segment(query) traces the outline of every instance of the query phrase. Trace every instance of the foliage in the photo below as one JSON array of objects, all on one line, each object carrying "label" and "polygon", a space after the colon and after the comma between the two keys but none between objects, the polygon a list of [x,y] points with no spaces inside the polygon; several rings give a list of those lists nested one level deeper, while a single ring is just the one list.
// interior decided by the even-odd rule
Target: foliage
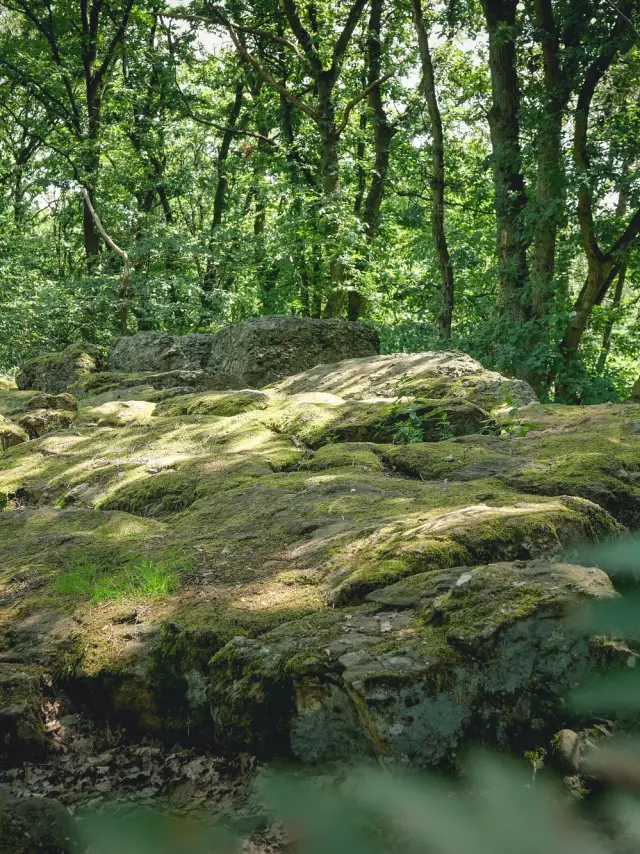
[{"label": "foliage", "polygon": [[[550,197],[544,203],[544,146],[549,118],[545,57],[533,1],[518,5],[513,31],[518,92],[523,212],[514,227],[526,249],[529,273],[513,317],[499,283],[506,270],[496,249],[498,188],[492,172],[502,149],[492,139],[487,120],[492,99],[485,7],[499,6],[489,0],[424,4],[445,141],[445,231],[456,281],[452,338],[442,341],[436,328],[442,301],[437,248],[430,229],[434,148],[430,114],[420,86],[420,61],[409,1],[392,7],[384,0],[379,34],[372,4],[354,4],[354,27],[340,43],[335,34],[348,30],[347,4],[299,5],[301,27],[314,32],[311,45],[292,26],[290,4],[245,0],[222,3],[213,22],[175,18],[193,13],[207,19],[208,4],[165,8],[158,0],[103,0],[84,38],[79,7],[68,2],[0,0],[0,370],[9,371],[25,359],[81,338],[106,345],[120,332],[154,328],[180,333],[212,328],[253,315],[276,313],[362,315],[380,327],[383,352],[462,348],[490,367],[533,381],[542,396],[587,403],[625,398],[638,374],[638,241],[633,226],[640,198],[636,149],[639,128],[637,12],[599,0],[576,4],[542,0],[558,33],[554,60],[561,73],[561,143]],[[567,346],[590,264],[578,202],[590,201],[594,235],[604,256],[611,246],[614,269],[591,305],[577,347]],[[575,160],[576,103],[590,68],[606,66],[589,103],[588,167]],[[132,274],[123,286],[120,261],[98,238],[81,196],[87,186],[109,235],[129,254]],[[536,268],[542,231],[549,222],[556,230],[552,281],[541,303]],[[325,98],[312,80],[316,61],[337,77]],[[231,35],[245,28],[237,50]]]}]

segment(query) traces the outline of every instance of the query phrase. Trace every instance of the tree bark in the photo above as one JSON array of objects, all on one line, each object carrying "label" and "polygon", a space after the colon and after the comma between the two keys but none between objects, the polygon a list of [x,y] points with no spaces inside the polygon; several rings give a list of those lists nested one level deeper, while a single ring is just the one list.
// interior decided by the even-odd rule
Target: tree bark
[{"label": "tree bark", "polygon": [[519,85],[517,72],[515,36],[517,0],[482,0],[489,37],[489,60],[492,88],[492,106],[488,115],[492,144],[494,171],[495,205],[497,224],[497,246],[499,266],[499,288],[498,307],[501,313],[511,321],[522,323],[529,319],[531,310],[526,294],[529,278],[527,255],[527,243],[524,226],[524,212],[527,200],[522,165],[519,118]]},{"label": "tree bark", "polygon": [[[627,270],[627,262],[623,261],[618,272],[614,294],[611,307],[611,312],[605,324],[601,350],[598,361],[597,370],[601,375],[604,371],[611,348],[613,331],[622,300]],[[621,219],[625,216],[628,202],[628,193],[626,187],[620,189],[616,211],[617,218]],[[628,161],[623,164],[623,179],[627,176],[629,169]]]},{"label": "tree bark", "polygon": [[[578,95],[575,114],[573,149],[573,159],[580,181],[577,213],[587,265],[586,281],[575,302],[573,316],[566,328],[561,345],[564,361],[568,365],[574,357],[580,345],[594,307],[603,301],[612,283],[624,265],[629,246],[640,233],[640,209],[637,210],[617,240],[605,251],[600,247],[595,228],[593,205],[590,184],[590,163],[588,151],[588,129],[590,110],[595,91],[619,52],[629,50],[633,43],[633,31],[629,28],[627,17],[631,10],[631,4],[627,3],[621,5],[609,38],[603,46],[602,52],[588,68]],[[566,397],[567,390],[564,386],[558,386],[557,393]]]},{"label": "tree bark", "polygon": [[432,238],[440,271],[442,286],[442,299],[438,319],[440,338],[446,341],[451,339],[455,296],[453,267],[446,238],[444,216],[445,170],[443,125],[436,92],[435,79],[427,28],[425,24],[420,0],[412,0],[413,18],[415,28],[417,32],[423,79],[422,83],[430,119],[432,135],[431,217]]},{"label": "tree bark", "polygon": [[560,42],[553,11],[552,0],[535,0],[535,22],[541,47],[545,90],[545,102],[537,139],[538,148],[537,167],[535,227],[531,265],[532,313],[538,320],[553,311],[555,290],[555,269],[557,234],[564,217],[565,201],[565,176],[562,158],[562,130],[564,113],[570,94],[570,89],[560,62]]},{"label": "tree bark", "polygon": [[212,256],[215,244],[215,233],[221,224],[225,207],[228,182],[226,166],[231,145],[242,106],[244,90],[244,83],[240,80],[236,85],[234,101],[230,105],[227,120],[227,128],[224,133],[218,154],[217,165],[218,180],[216,186],[208,247],[209,255],[203,281],[201,302],[204,308],[211,309],[209,297],[215,286],[217,274],[215,262]]}]

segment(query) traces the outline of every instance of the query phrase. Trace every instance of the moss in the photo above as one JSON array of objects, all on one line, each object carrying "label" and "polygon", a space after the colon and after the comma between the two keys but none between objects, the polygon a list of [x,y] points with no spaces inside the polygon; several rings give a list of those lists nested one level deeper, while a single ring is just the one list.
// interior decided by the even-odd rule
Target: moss
[{"label": "moss", "polygon": [[41,711],[42,695],[40,684],[40,675],[33,667],[8,664],[1,664],[0,669],[0,756],[14,760],[36,755],[42,752],[44,745],[44,729]]},{"label": "moss", "polygon": [[379,457],[374,451],[374,446],[362,443],[336,443],[327,444],[316,451],[310,459],[302,461],[300,467],[307,470],[320,471],[349,467],[371,472],[383,472],[383,466]]},{"label": "moss", "polygon": [[329,442],[392,442],[402,424],[418,424],[423,441],[438,441],[453,435],[462,435],[486,430],[491,420],[485,411],[471,403],[457,400],[420,400],[411,401],[354,401],[324,404],[301,402],[285,407],[279,416],[270,422],[278,432],[291,434],[312,447],[318,447]]},{"label": "moss", "polygon": [[76,418],[76,411],[63,411],[51,409],[39,409],[16,416],[16,421],[26,432],[31,439],[35,439],[50,433],[65,429],[71,426]]},{"label": "moss", "polygon": [[0,416],[0,450],[5,451],[11,447],[28,441],[29,437],[26,431],[18,425]]},{"label": "moss", "polygon": [[459,511],[453,511],[438,524],[427,523],[379,532],[375,539],[375,546],[367,553],[361,550],[355,569],[336,575],[337,586],[330,595],[333,602],[340,605],[360,600],[369,592],[416,573],[461,565],[472,565],[488,560],[529,559],[562,554],[567,549],[585,542],[610,539],[620,533],[620,526],[603,510],[590,502],[577,499],[565,499],[550,505],[523,505],[501,509],[483,506],[463,508]]},{"label": "moss", "polygon": [[256,410],[263,410],[267,407],[269,399],[267,395],[257,391],[248,390],[240,391],[209,393],[182,396],[177,400],[171,400],[159,403],[156,408],[157,414],[172,417],[187,415],[209,415],[221,417],[231,417],[246,412]]}]

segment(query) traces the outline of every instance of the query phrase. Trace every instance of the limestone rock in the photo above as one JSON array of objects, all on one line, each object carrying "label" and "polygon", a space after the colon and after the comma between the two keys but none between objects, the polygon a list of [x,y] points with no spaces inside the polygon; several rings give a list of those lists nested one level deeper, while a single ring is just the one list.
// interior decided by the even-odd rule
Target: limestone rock
[{"label": "limestone rock", "polygon": [[66,809],[58,801],[34,797],[17,799],[0,796],[0,853],[5,854],[79,854],[83,849],[77,827]]},{"label": "limestone rock", "polygon": [[56,395],[43,393],[32,397],[25,403],[24,410],[35,410],[46,409],[60,411],[73,412],[78,409],[78,403],[74,395],[69,393],[55,394]]},{"label": "limestone rock", "polygon": [[567,776],[576,775],[579,771],[582,746],[580,737],[575,731],[566,728],[559,731],[554,737],[552,741],[552,760],[559,772]]},{"label": "limestone rock", "polygon": [[253,319],[237,325],[224,328],[215,334],[208,366],[208,370],[220,370],[239,376],[247,387],[261,388],[282,378],[320,364],[336,363],[346,358],[376,355],[379,351],[379,338],[376,329],[361,323],[352,323],[340,320],[321,320],[299,317],[274,316]]},{"label": "limestone rock", "polygon": [[134,335],[121,337],[114,344],[109,355],[108,368],[111,372],[133,373],[143,371],[162,373],[177,371],[199,371],[205,369],[211,353],[212,336],[207,334],[192,334],[181,336],[174,336],[163,332],[145,331]]},{"label": "limestone rock", "polygon": [[150,389],[160,392],[170,391],[169,396],[176,396],[211,390],[242,389],[242,384],[239,379],[228,374],[198,370],[173,370],[164,372],[143,371],[135,373],[103,372],[78,380],[73,386],[73,390],[79,397],[102,396],[107,395],[113,398],[125,397],[134,398],[136,394],[143,394],[146,400]]},{"label": "limestone rock", "polygon": [[4,451],[8,448],[29,440],[29,436],[23,428],[0,415],[0,450]]},{"label": "limestone rock", "polygon": [[93,345],[81,342],[77,342],[58,353],[46,354],[26,362],[19,373],[16,380],[19,389],[35,389],[55,395],[66,391],[78,379],[99,370],[101,363],[101,354],[99,349]]},{"label": "limestone rock", "polygon": [[348,357],[373,355],[379,352],[379,340],[376,330],[363,324],[336,320],[320,320],[298,317],[274,316],[253,319],[223,329],[213,335],[199,334],[172,336],[165,333],[144,332],[118,339],[109,355],[109,370],[114,372],[201,370],[239,377],[243,386],[255,389],[295,372],[321,363],[336,362]]},{"label": "limestone rock", "polygon": [[336,364],[324,364],[274,384],[274,390],[290,394],[310,392],[326,392],[338,395],[345,399],[362,400],[379,397],[390,399],[421,397],[429,399],[461,398],[489,411],[510,401],[512,405],[523,406],[537,401],[534,391],[525,381],[507,378],[486,368],[467,354],[457,351],[438,351],[349,359]]},{"label": "limestone rock", "polygon": [[563,620],[568,608],[582,600],[608,599],[616,595],[607,576],[598,569],[560,564],[518,562],[494,564],[421,575],[369,595],[372,605],[339,613],[319,626],[307,619],[281,627],[257,639],[236,637],[211,660],[210,699],[218,740],[250,750],[291,753],[301,760],[314,762],[367,755],[427,767],[455,767],[458,750],[473,741],[500,747],[520,748],[550,736],[549,728],[564,717],[563,692],[582,679],[607,655],[623,658],[622,652],[595,648]]},{"label": "limestone rock", "polygon": [[55,409],[47,409],[43,408],[16,415],[15,418],[18,425],[25,430],[31,440],[55,431],[67,428],[73,423],[77,415],[76,411],[66,411]]}]

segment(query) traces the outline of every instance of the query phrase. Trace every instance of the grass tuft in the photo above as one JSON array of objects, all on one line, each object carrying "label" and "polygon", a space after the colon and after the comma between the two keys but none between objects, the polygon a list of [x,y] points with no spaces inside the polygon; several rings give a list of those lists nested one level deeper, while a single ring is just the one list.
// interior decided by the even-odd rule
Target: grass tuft
[{"label": "grass tuft", "polygon": [[132,559],[121,569],[115,572],[106,570],[98,566],[87,557],[83,557],[74,561],[67,570],[56,578],[52,585],[53,593],[80,598],[88,598],[95,602],[118,599],[130,599],[142,597],[164,597],[179,587],[178,568],[173,564],[163,562],[157,563],[149,559],[140,557]]}]

